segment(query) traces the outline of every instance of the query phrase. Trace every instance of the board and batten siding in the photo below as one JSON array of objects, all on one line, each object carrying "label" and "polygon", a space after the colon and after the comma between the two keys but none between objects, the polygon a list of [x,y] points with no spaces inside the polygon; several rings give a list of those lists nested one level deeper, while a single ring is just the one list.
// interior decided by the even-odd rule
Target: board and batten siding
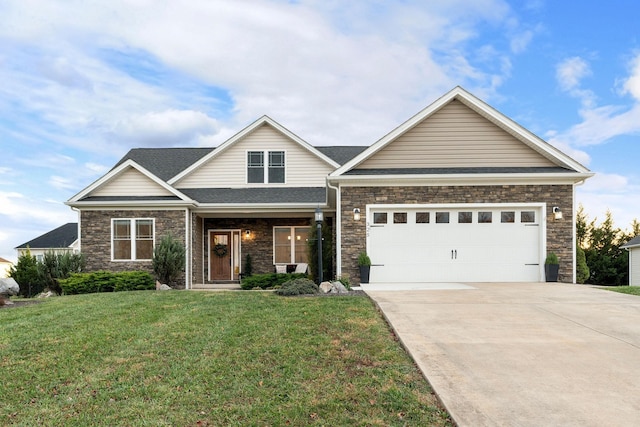
[{"label": "board and batten siding", "polygon": [[629,250],[629,286],[640,286],[640,247],[636,247]]},{"label": "board and batten siding", "polygon": [[359,165],[356,169],[397,168],[438,168],[471,167],[551,167],[556,165],[508,133],[457,100],[454,100],[403,134]]},{"label": "board and batten siding", "polygon": [[260,186],[260,184],[247,184],[247,151],[285,151],[285,184],[262,184],[266,186],[317,187],[324,186],[326,177],[334,168],[269,125],[264,124],[222,152],[176,183],[175,188],[211,188],[250,187]]},{"label": "board and batten siding", "polygon": [[90,196],[170,196],[173,194],[134,168],[129,167],[115,177],[92,192]]}]

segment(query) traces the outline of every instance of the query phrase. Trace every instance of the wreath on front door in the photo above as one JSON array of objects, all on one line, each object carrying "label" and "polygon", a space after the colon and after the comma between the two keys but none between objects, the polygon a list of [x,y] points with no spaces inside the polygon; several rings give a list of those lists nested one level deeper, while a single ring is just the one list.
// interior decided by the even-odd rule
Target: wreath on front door
[{"label": "wreath on front door", "polygon": [[228,250],[227,245],[221,244],[216,244],[214,247],[213,251],[216,256],[221,257],[221,258],[226,256],[228,252]]}]

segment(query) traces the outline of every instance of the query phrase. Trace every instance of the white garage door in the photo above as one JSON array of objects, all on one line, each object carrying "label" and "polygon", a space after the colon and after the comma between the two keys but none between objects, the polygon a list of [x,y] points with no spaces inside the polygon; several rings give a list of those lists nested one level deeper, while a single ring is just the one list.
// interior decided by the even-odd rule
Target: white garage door
[{"label": "white garage door", "polygon": [[477,206],[470,208],[459,205],[455,207],[405,207],[401,206],[371,207],[368,212],[368,227],[367,248],[373,264],[370,283],[421,282],[534,282],[541,280],[541,207]]}]

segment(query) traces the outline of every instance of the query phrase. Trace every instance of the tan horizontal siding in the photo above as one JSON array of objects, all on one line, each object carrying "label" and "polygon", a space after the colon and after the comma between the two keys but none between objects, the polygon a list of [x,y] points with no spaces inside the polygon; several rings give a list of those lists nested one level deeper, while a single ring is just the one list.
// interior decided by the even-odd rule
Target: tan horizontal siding
[{"label": "tan horizontal siding", "polygon": [[357,167],[357,169],[386,168],[470,167],[544,167],[556,165],[514,137],[457,100],[454,100],[392,142]]},{"label": "tan horizontal siding", "polygon": [[286,186],[307,187],[325,186],[325,176],[334,171],[332,167],[287,137],[267,124],[261,126],[242,139],[237,141],[229,148],[178,182],[175,188],[220,188],[249,186],[246,182],[246,151],[259,151],[263,150],[276,151],[285,151],[285,162]]},{"label": "tan horizontal siding", "polygon": [[134,168],[129,167],[113,179],[92,192],[90,196],[168,196],[173,194]]}]

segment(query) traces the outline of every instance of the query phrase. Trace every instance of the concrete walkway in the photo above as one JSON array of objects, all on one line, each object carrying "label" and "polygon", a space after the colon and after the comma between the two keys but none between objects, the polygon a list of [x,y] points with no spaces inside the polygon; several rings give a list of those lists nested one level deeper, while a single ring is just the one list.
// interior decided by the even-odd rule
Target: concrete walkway
[{"label": "concrete walkway", "polygon": [[425,285],[418,289],[391,291],[364,285],[364,289],[378,305],[458,425],[465,426],[640,426],[640,298],[581,285],[534,283],[493,284],[481,283],[466,283],[452,288]]}]

